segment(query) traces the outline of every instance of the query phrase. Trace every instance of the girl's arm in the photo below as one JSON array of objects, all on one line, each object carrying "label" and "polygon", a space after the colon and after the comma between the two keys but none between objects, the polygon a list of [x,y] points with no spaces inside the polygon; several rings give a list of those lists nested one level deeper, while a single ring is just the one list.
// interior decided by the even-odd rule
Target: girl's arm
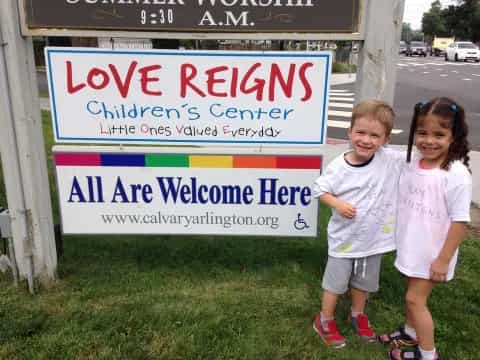
[{"label": "girl's arm", "polygon": [[434,281],[445,281],[446,279],[449,264],[455,252],[466,237],[466,222],[452,222],[447,235],[447,238],[438,256],[431,265],[430,270],[430,278]]},{"label": "girl's arm", "polygon": [[341,215],[346,218],[351,219],[355,217],[356,211],[354,207],[351,204],[340,199],[330,193],[325,193],[319,197],[320,201],[334,209]]}]

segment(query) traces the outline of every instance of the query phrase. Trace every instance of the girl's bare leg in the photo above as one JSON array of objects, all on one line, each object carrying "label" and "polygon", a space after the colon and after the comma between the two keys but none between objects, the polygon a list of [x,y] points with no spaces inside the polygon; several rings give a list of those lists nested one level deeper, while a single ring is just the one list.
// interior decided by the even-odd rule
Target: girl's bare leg
[{"label": "girl's bare leg", "polygon": [[434,325],[433,320],[427,305],[428,299],[434,287],[435,283],[429,280],[416,278],[409,278],[408,281],[406,298],[407,312],[407,324],[415,328],[419,345],[423,350],[433,350],[435,346],[434,343]]}]

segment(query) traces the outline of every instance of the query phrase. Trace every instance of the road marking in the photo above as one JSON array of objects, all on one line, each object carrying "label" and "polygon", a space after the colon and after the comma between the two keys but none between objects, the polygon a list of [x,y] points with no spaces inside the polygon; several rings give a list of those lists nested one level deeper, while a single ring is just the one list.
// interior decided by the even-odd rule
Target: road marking
[{"label": "road marking", "polygon": [[454,73],[458,73],[458,71],[457,70],[453,70],[450,72]]},{"label": "road marking", "polygon": [[346,97],[353,96],[356,94],[352,93],[336,93],[333,95],[341,97]]},{"label": "road marking", "polygon": [[345,93],[349,91],[350,90],[342,89],[331,89],[330,92],[337,93]]},{"label": "road marking", "polygon": [[[331,127],[347,129],[350,127],[350,121],[329,120],[328,120],[327,122],[327,126]],[[403,130],[399,129],[392,129],[391,133],[394,134],[398,134],[403,132]]]},{"label": "road marking", "polygon": [[454,62],[448,62],[436,63],[432,62],[426,63],[419,63],[411,62],[406,64],[398,63],[401,66],[405,66],[403,67],[410,66],[424,66],[428,65],[443,66],[480,66],[480,63],[476,63]]},{"label": "road marking", "polygon": [[350,127],[350,122],[348,121],[329,120],[328,120],[327,122],[327,126],[331,127],[342,128],[346,129]]},{"label": "road marking", "polygon": [[468,78],[465,78],[461,80],[465,81],[472,81],[472,79]]},{"label": "road marking", "polygon": [[335,107],[344,108],[348,108],[352,109],[353,107],[353,103],[344,103],[330,102],[329,105],[329,107]]},{"label": "road marking", "polygon": [[332,96],[328,99],[331,101],[333,100],[336,101],[353,102],[354,100],[354,98],[345,98]]},{"label": "road marking", "polygon": [[440,77],[448,77],[448,74],[440,74]]},{"label": "road marking", "polygon": [[431,72],[423,72],[423,74],[429,74]]},{"label": "road marking", "polygon": [[480,74],[472,74],[472,76],[476,76],[480,77]]},{"label": "road marking", "polygon": [[406,64],[398,63],[399,66],[405,66],[403,67],[414,66],[422,66],[435,65],[440,66],[447,65],[443,63],[410,63]]},{"label": "road marking", "polygon": [[330,116],[334,116],[350,118],[352,113],[351,111],[344,111],[332,110],[328,110],[328,115]]}]

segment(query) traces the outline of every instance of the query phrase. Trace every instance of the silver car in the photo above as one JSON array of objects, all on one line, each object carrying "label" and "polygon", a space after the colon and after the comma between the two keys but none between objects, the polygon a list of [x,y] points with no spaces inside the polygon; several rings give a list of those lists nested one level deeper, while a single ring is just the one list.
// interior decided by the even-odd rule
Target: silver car
[{"label": "silver car", "polygon": [[407,47],[406,53],[406,56],[410,56],[417,55],[426,57],[427,55],[427,47],[425,43],[423,42],[416,41],[412,41]]}]

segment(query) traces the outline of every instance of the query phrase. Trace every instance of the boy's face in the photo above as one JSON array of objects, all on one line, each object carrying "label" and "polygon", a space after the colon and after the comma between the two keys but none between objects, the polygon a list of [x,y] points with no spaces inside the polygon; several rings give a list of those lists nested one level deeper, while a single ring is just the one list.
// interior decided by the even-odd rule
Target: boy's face
[{"label": "boy's face", "polygon": [[348,134],[353,150],[353,155],[358,162],[365,162],[369,160],[381,146],[388,142],[389,138],[387,136],[385,127],[377,120],[371,117],[361,117],[356,119],[353,127],[348,130]]}]

